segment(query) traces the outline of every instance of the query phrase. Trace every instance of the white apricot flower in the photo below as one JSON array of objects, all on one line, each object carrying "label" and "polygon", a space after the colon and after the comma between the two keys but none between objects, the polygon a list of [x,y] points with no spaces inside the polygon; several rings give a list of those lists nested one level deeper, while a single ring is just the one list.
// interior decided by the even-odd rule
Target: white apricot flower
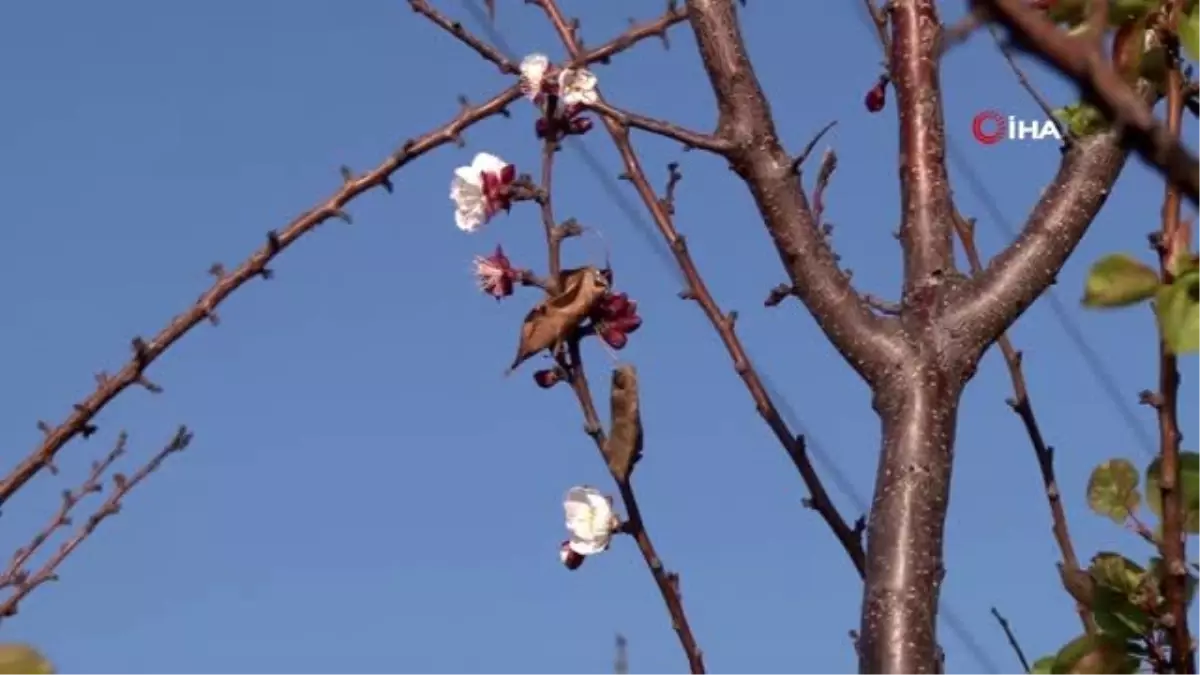
[{"label": "white apricot flower", "polygon": [[538,52],[527,56],[523,59],[519,67],[520,73],[520,85],[523,94],[531,100],[536,100],[542,93],[544,83],[550,64],[548,57]]},{"label": "white apricot flower", "polygon": [[516,177],[515,167],[488,153],[477,153],[470,166],[456,168],[451,184],[450,197],[455,203],[455,223],[462,231],[473,232],[487,222],[500,210],[506,210],[512,205],[508,187]]},{"label": "white apricot flower", "polygon": [[600,99],[596,88],[598,81],[596,77],[590,70],[583,68],[568,68],[562,70],[558,76],[559,95],[562,104],[568,108],[594,104]]},{"label": "white apricot flower", "polygon": [[566,527],[571,536],[563,548],[563,562],[569,566],[569,551],[581,556],[593,555],[605,551],[609,546],[612,536],[620,526],[620,522],[614,512],[611,499],[590,486],[575,486],[568,491],[564,499],[564,507],[566,518]]}]

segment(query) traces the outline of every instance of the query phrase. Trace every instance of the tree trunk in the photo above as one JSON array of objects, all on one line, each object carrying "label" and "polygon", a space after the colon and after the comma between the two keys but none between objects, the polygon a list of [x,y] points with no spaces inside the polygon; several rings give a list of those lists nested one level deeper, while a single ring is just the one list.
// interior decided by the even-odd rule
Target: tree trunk
[{"label": "tree trunk", "polygon": [[882,383],[874,405],[882,421],[882,445],[868,530],[867,565],[859,646],[859,673],[942,673],[942,653],[935,637],[941,582],[945,572],[942,563],[944,520],[948,505],[958,405],[966,378],[953,376],[933,358],[924,358]]}]

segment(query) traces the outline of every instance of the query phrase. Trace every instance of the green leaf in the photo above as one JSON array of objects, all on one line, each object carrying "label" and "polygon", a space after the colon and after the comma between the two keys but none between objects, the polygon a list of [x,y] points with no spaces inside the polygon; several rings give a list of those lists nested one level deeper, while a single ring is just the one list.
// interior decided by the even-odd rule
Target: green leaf
[{"label": "green leaf", "polygon": [[1132,594],[1139,588],[1146,578],[1146,570],[1134,562],[1117,553],[1109,552],[1102,552],[1094,556],[1088,571],[1095,583],[1099,586],[1108,588],[1124,595]]},{"label": "green leaf", "polygon": [[[1183,508],[1183,526],[1186,533],[1197,534],[1200,530],[1200,454],[1190,451],[1182,451],[1179,457],[1179,476],[1176,482],[1177,488],[1180,492]],[[1152,512],[1161,519],[1162,511],[1160,480],[1161,474],[1161,457],[1157,457],[1148,466],[1146,472],[1146,495],[1147,505]]]},{"label": "green leaf", "polygon": [[1084,296],[1082,302],[1084,306],[1095,308],[1109,308],[1124,307],[1141,302],[1153,297],[1160,284],[1158,274],[1150,267],[1128,255],[1122,254],[1109,254],[1092,265],[1086,281]]},{"label": "green leaf", "polygon": [[1176,354],[1192,353],[1200,350],[1200,272],[1190,271],[1178,277],[1171,285],[1162,286],[1156,291],[1155,308],[1161,334],[1169,349]]},{"label": "green leaf", "polygon": [[1193,5],[1191,9],[1185,16],[1181,16],[1178,28],[1178,33],[1180,44],[1190,59],[1194,61],[1200,60],[1200,5]]},{"label": "green leaf", "polygon": [[1038,659],[1032,664],[1029,672],[1034,675],[1049,675],[1053,672],[1053,668],[1056,656],[1052,656],[1043,657]]},{"label": "green leaf", "polygon": [[1090,636],[1085,634],[1074,639],[1062,648],[1055,657],[1051,672],[1057,674],[1079,674],[1083,675],[1113,673],[1133,673],[1138,671],[1139,660],[1128,653],[1123,641],[1102,635]]},{"label": "green leaf", "polygon": [[0,674],[9,675],[9,674],[48,675],[56,672],[52,663],[45,658],[38,650],[28,645],[20,643],[0,644]]},{"label": "green leaf", "polygon": [[1060,108],[1053,111],[1055,117],[1062,121],[1073,135],[1077,137],[1084,137],[1096,134],[1106,130],[1109,126],[1108,120],[1102,112],[1096,107],[1086,103],[1079,103]]},{"label": "green leaf", "polygon": [[1087,498],[1089,506],[1094,512],[1107,517],[1119,524],[1124,523],[1140,504],[1140,495],[1137,490],[1139,479],[1137,470],[1127,459],[1115,458],[1102,463],[1093,470],[1087,486]]},{"label": "green leaf", "polygon": [[1154,599],[1156,592],[1154,581],[1141,566],[1119,554],[1110,552],[1101,552],[1093,558],[1089,568],[1089,574],[1095,583],[1092,606],[1093,615],[1103,632],[1118,639],[1125,640],[1144,635],[1149,625],[1149,617],[1139,606],[1147,599]]}]

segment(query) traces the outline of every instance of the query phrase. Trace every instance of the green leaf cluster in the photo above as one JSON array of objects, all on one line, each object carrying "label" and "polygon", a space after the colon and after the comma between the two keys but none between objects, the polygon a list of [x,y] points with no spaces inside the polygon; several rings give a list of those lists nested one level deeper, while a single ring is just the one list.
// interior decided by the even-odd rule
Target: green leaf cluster
[{"label": "green leaf cluster", "polygon": [[1175,354],[1195,353],[1200,347],[1200,262],[1195,255],[1182,256],[1171,265],[1174,278],[1169,284],[1162,282],[1157,271],[1131,256],[1119,253],[1105,256],[1092,265],[1086,280],[1082,304],[1087,307],[1102,309],[1129,307],[1152,299],[1160,334],[1167,347]]}]

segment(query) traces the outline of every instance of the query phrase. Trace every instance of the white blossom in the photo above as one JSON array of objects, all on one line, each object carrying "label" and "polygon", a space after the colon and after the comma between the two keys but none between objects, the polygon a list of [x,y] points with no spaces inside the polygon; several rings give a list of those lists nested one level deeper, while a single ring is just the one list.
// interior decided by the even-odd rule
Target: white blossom
[{"label": "white blossom", "polygon": [[596,90],[598,81],[596,77],[590,70],[582,68],[570,68],[560,71],[558,78],[560,100],[564,106],[592,105],[599,101],[599,96]]},{"label": "white blossom", "polygon": [[543,83],[550,66],[550,61],[544,54],[535,53],[527,56],[523,59],[519,67],[520,71],[520,84],[523,94],[532,101],[541,94]]},{"label": "white blossom", "polygon": [[611,499],[589,486],[578,486],[570,489],[564,499],[564,507],[566,518],[566,527],[570,534],[570,538],[567,543],[569,550],[583,556],[591,555],[602,552],[608,548],[612,536],[619,526],[620,522],[614,512]]},{"label": "white blossom", "polygon": [[455,216],[456,224],[462,231],[473,232],[487,222],[504,205],[497,192],[498,186],[511,182],[515,169],[498,157],[487,153],[479,153],[474,158],[470,166],[460,167],[455,170],[450,189],[450,198],[455,202]]}]

